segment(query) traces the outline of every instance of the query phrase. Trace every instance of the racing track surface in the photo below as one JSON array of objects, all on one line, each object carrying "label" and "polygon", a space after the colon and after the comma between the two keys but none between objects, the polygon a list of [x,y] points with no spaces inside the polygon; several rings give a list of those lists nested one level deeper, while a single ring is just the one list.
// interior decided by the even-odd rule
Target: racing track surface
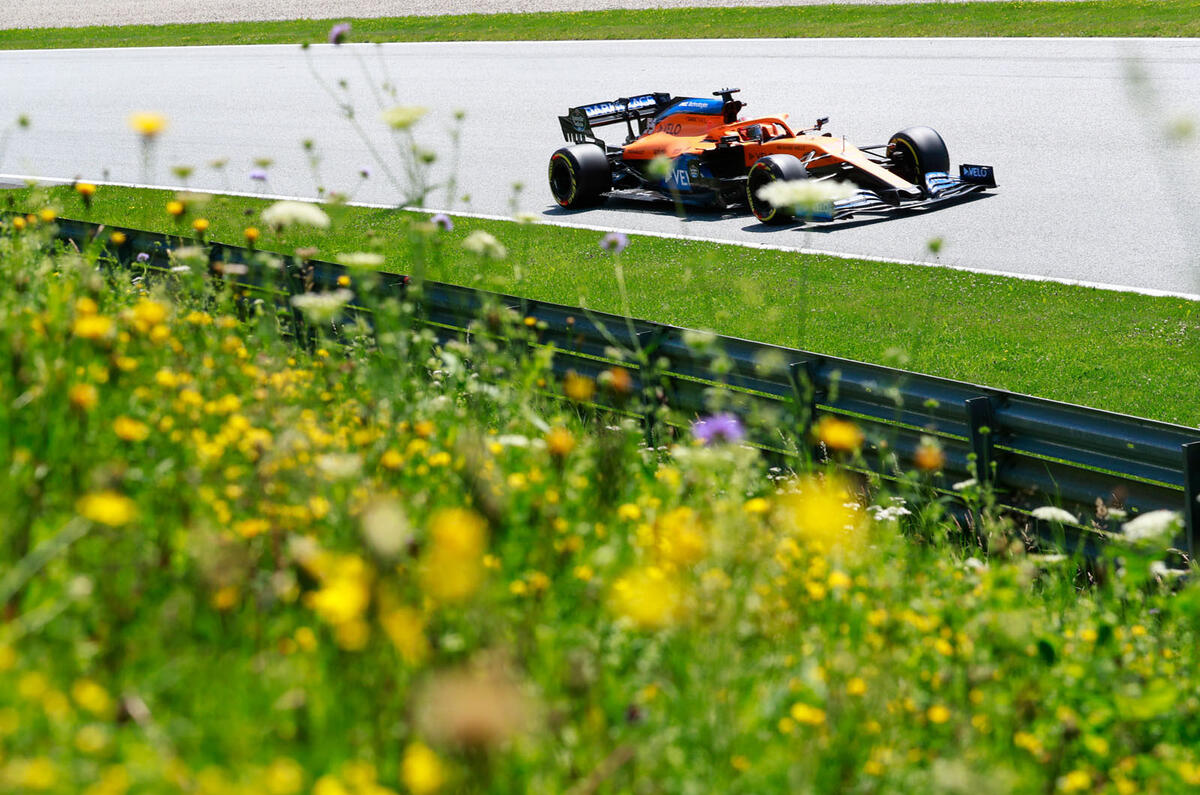
[{"label": "racing track surface", "polygon": [[[399,88],[400,102],[433,108],[417,129],[419,142],[442,153],[439,176],[447,174],[453,110],[465,109],[458,189],[472,198],[454,207],[483,213],[510,214],[515,182],[525,183],[515,205],[558,223],[597,225],[901,259],[1194,294],[1200,293],[1199,203],[1193,196],[1200,173],[1200,141],[1172,142],[1162,131],[1183,116],[1200,121],[1200,40],[888,39],[796,40],[459,43],[321,46],[310,49],[313,66],[331,83],[345,76],[360,118],[382,150],[394,153],[363,74],[388,74]],[[702,96],[729,83],[742,87],[748,115],[790,111],[794,124],[830,115],[832,131],[860,144],[880,143],[900,127],[925,123],[941,130],[954,162],[994,163],[1001,188],[988,198],[882,220],[856,219],[816,229],[762,227],[746,215],[698,213],[681,222],[668,207],[618,204],[587,212],[565,214],[552,206],[545,182],[546,159],[562,142],[556,116],[571,106],[655,90]],[[315,196],[315,184],[299,142],[315,140],[327,188],[354,190],[355,201],[396,202],[361,142],[313,77],[298,46],[232,47],[0,52],[0,131],[19,112],[29,112],[34,126],[12,136],[0,173],[141,182],[143,173],[138,142],[124,120],[131,109],[160,109],[172,123],[159,145],[153,183],[177,184],[168,167],[182,163],[197,166],[192,187],[254,191],[247,174],[258,156],[275,160],[264,192]],[[223,175],[204,167],[217,157],[230,159]],[[932,237],[945,240],[939,256],[928,253]],[[366,166],[374,175],[359,186],[358,171]],[[448,199],[438,192],[430,204],[446,208]]]}]

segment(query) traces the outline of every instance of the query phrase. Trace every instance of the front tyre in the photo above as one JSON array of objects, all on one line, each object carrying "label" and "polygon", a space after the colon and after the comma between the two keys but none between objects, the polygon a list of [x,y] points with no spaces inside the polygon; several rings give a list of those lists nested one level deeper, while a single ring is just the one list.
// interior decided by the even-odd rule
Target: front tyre
[{"label": "front tyre", "polygon": [[940,134],[930,127],[918,126],[904,129],[892,136],[887,147],[887,155],[892,164],[890,170],[907,181],[922,187],[924,175],[931,172],[948,172],[950,163],[946,145]]},{"label": "front tyre", "polygon": [[793,208],[775,206],[758,196],[759,189],[777,180],[788,181],[806,179],[809,174],[799,159],[790,155],[770,155],[761,158],[752,165],[747,175],[747,200],[750,210],[761,223],[772,225],[784,224],[795,218]]},{"label": "front tyre", "polygon": [[595,144],[578,144],[557,150],[551,157],[548,170],[550,189],[557,203],[564,208],[577,208],[595,204],[603,194],[612,188],[611,168],[604,150]]}]

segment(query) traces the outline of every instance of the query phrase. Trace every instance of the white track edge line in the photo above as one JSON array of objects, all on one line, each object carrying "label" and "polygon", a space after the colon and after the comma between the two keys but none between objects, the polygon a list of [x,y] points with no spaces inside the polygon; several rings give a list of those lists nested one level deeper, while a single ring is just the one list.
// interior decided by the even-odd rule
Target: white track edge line
[{"label": "white track edge line", "polygon": [[[940,268],[968,273],[1116,292],[1200,302],[1200,294],[1138,287],[956,265],[940,262],[892,258],[821,249],[803,248],[689,235],[539,219],[534,224],[609,233],[730,246],[759,250],[787,252],[910,266]],[[229,196],[277,201],[298,201],[312,203],[329,203],[319,198],[248,192],[108,181],[101,181],[6,174],[0,174],[0,180],[62,185],[69,185],[79,181],[89,181],[93,184],[114,187],[196,193],[219,196]],[[511,216],[472,212],[365,202],[346,202],[347,206],[375,209],[389,209],[430,214],[443,213],[450,216],[513,223],[522,223]]]}]

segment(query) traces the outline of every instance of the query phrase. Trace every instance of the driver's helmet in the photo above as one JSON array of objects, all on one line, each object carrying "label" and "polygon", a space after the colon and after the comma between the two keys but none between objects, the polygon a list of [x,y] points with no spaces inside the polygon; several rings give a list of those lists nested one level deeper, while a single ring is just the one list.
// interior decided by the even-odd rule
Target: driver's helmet
[{"label": "driver's helmet", "polygon": [[759,123],[742,128],[741,132],[743,140],[750,141],[761,141],[763,138],[763,127]]}]

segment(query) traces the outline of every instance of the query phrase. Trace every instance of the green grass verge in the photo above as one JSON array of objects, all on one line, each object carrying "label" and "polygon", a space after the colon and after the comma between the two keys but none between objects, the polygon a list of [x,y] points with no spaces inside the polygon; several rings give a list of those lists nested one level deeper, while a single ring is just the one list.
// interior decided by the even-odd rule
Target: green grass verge
[{"label": "green grass verge", "polygon": [[[1200,3],[1195,0],[1107,0],[1087,2],[990,2],[895,5],[837,5],[792,7],[664,9],[352,19],[352,41],[437,41],[788,37],[1110,36],[1189,37],[1200,35]],[[301,41],[322,42],[327,38],[329,20],[283,21],[0,30],[0,49],[290,43]]]},{"label": "green grass verge", "polygon": [[[637,237],[618,259],[599,249],[599,233],[551,226],[459,219],[428,276],[433,279],[638,317],[870,362],[891,364],[922,372],[1094,407],[1190,425],[1200,425],[1200,368],[1194,367],[1194,351],[1200,340],[1200,303],[941,269],[744,248],[700,242]],[[410,268],[405,230],[413,217],[398,211],[342,207],[330,209],[334,225],[329,233],[294,231],[277,240],[264,235],[261,246],[287,252],[298,246],[318,246],[321,258],[332,259],[337,252],[375,249],[387,255],[387,269],[405,273]],[[71,188],[19,190],[0,198],[0,207],[35,209],[48,202],[66,216],[163,232],[179,229],[164,211],[169,192],[101,187],[88,211]],[[246,225],[259,225],[258,214],[266,201],[218,196],[202,208],[193,206],[188,217],[203,216],[211,221],[210,239],[239,244]],[[509,248],[509,258],[497,261],[466,254],[456,244],[475,228],[490,232]],[[628,298],[623,299],[614,267],[621,264]]]}]

